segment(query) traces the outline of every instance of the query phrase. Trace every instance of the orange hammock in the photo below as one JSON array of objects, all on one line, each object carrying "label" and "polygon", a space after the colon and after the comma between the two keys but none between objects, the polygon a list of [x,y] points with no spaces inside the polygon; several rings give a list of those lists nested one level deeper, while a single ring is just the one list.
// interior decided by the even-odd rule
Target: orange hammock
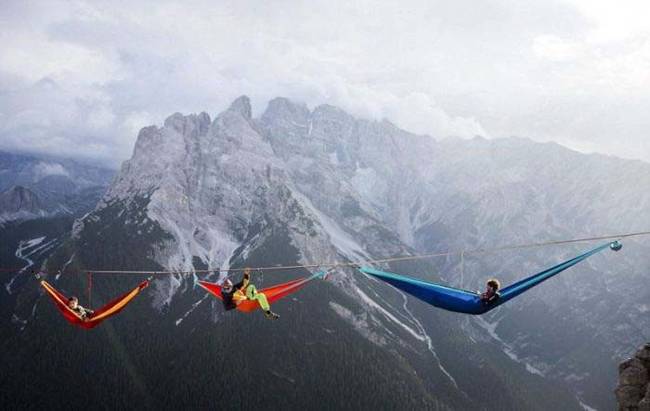
[{"label": "orange hammock", "polygon": [[[267,299],[270,304],[284,297],[297,291],[310,281],[316,278],[323,277],[325,273],[323,272],[317,272],[311,276],[297,279],[288,282],[263,289],[258,291],[260,293],[264,293]],[[219,299],[223,300],[221,292],[221,285],[205,281],[198,281],[199,285]],[[242,300],[237,306],[237,310],[248,313],[260,308],[258,301],[254,300]]]},{"label": "orange hammock", "polygon": [[73,310],[68,307],[68,298],[57,290],[51,285],[45,281],[40,282],[44,289],[54,302],[57,308],[68,322],[86,329],[92,329],[106,319],[118,313],[134,298],[138,295],[140,291],[149,285],[149,281],[147,279],[132,290],[108,303],[108,304],[97,310],[85,320],[81,319]]}]

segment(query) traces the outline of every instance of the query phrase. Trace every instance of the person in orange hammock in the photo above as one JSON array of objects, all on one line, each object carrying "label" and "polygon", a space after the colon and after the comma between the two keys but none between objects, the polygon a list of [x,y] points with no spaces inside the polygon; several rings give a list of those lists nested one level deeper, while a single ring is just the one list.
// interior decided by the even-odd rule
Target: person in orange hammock
[{"label": "person in orange hammock", "polygon": [[500,282],[496,279],[493,278],[488,280],[486,284],[486,291],[480,295],[482,301],[486,304],[492,303],[498,299],[500,295],[499,292],[500,286]]},{"label": "person in orange hammock", "polygon": [[94,313],[94,311],[86,308],[82,306],[78,303],[78,297],[73,296],[68,299],[67,305],[80,319],[87,322]]},{"label": "person in orange hammock", "polygon": [[250,268],[245,268],[243,278],[239,283],[233,285],[231,281],[227,279],[223,282],[221,292],[223,299],[224,309],[229,310],[235,308],[240,302],[247,300],[253,300],[257,301],[264,312],[266,318],[271,319],[278,319],[279,315],[271,311],[266,295],[257,291],[256,286],[250,283]]}]

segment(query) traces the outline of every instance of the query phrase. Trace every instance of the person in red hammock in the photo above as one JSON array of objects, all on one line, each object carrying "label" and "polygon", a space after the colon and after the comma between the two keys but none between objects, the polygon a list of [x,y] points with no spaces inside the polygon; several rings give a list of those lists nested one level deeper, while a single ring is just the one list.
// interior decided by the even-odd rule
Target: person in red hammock
[{"label": "person in red hammock", "polygon": [[78,297],[73,296],[68,299],[68,306],[80,319],[87,322],[94,313],[94,311],[86,308],[82,306],[78,303]]},{"label": "person in red hammock", "polygon": [[486,291],[480,295],[481,300],[486,304],[492,303],[498,299],[500,295],[499,292],[500,286],[500,282],[496,279],[493,278],[488,280],[486,284]]},{"label": "person in red hammock", "polygon": [[224,309],[229,310],[234,309],[241,302],[245,300],[254,300],[258,302],[263,311],[266,318],[274,320],[278,319],[279,315],[271,311],[267,298],[265,294],[257,291],[256,287],[250,281],[251,274],[249,268],[244,269],[243,279],[238,283],[233,285],[233,283],[227,278],[223,283],[221,293],[222,294]]}]

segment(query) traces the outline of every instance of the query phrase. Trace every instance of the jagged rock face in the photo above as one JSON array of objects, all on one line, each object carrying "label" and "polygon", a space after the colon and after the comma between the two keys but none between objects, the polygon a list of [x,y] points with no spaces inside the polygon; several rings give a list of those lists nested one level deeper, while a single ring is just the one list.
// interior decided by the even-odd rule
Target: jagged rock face
[{"label": "jagged rock face", "polygon": [[[174,270],[211,269],[244,263],[250,255],[274,248],[274,227],[287,231],[283,238],[297,252],[297,261],[306,263],[381,258],[409,253],[483,248],[636,230],[650,207],[650,195],[637,189],[650,183],[650,165],[579,154],[553,144],[539,144],[519,139],[438,141],[401,130],[389,122],[363,121],[327,104],[312,110],[283,98],[274,99],[259,119],[254,119],[248,98],[241,97],[212,121],[207,114],[170,116],[162,127],[147,127],[140,132],[132,157],[125,164],[95,211],[75,226],[77,238],[89,238],[106,227],[124,223],[124,231],[137,232],[152,221],[171,237],[154,245],[151,254],[159,266]],[[621,253],[590,260],[484,318],[452,317],[461,342],[476,341],[493,343],[533,376],[543,375],[570,385],[587,405],[610,409],[614,399],[601,393],[610,392],[614,377],[600,374],[599,364],[616,361],[630,343],[647,337],[634,331],[633,325],[648,331],[649,291],[645,286],[648,274],[635,263],[647,253],[647,246],[629,240]],[[331,301],[325,306],[375,344],[402,347],[424,344],[448,384],[456,384],[430,342],[438,339],[437,311],[419,304],[419,317],[407,308],[405,296],[381,289],[343,268],[333,274],[333,282],[356,303]],[[487,277],[497,273],[505,283],[544,268],[577,253],[581,248],[565,246],[540,250],[473,256],[436,260],[422,273],[405,272],[437,280],[439,272],[446,282],[469,289],[479,288]],[[190,285],[174,277],[157,282],[157,305],[168,304]],[[599,339],[598,347],[592,346],[595,334]]]},{"label": "jagged rock face", "polygon": [[37,195],[25,187],[19,186],[15,186],[4,192],[0,193],[0,213],[15,213],[23,211],[29,213],[38,213],[42,211],[42,206]]},{"label": "jagged rock face", "polygon": [[[345,210],[360,210],[383,224],[404,243],[424,253],[487,248],[509,244],[523,244],[551,239],[585,237],[642,230],[648,225],[649,193],[638,190],[639,185],[650,185],[650,165],[600,156],[583,156],[555,144],[540,144],[521,139],[436,140],[402,131],[389,123],[359,120],[332,106],[317,106],[313,111],[282,98],[273,100],[259,122],[273,144],[276,155],[284,159],[295,184],[325,212],[348,229],[356,227]],[[614,382],[612,374],[596,384],[593,375],[602,375],[594,358],[604,358],[613,365],[625,352],[625,347],[648,338],[649,329],[650,289],[638,285],[648,283],[648,273],[641,261],[646,261],[647,244],[629,239],[622,254],[605,254],[529,292],[509,308],[494,312],[482,319],[465,319],[466,330],[475,338],[482,340],[489,329],[506,350],[527,363],[531,370],[567,381],[582,395],[588,405],[612,406],[613,399],[604,392]],[[587,243],[579,246],[564,246],[522,251],[464,256],[435,261],[446,282],[467,289],[479,289],[487,277],[497,275],[505,284],[540,270],[592,246]],[[567,338],[583,348],[584,356],[575,356],[576,345],[566,344]],[[592,336],[599,335],[600,347],[596,349],[591,344]],[[612,333],[614,327],[623,332]]]},{"label": "jagged rock face", "polygon": [[124,163],[120,174],[105,196],[103,204],[150,195],[147,211],[149,217],[167,231],[176,235],[178,249],[174,247],[168,260],[160,262],[165,266],[176,269],[191,269],[195,255],[210,267],[219,267],[247,235],[248,222],[256,220],[255,214],[261,212],[260,205],[271,201],[264,189],[269,187],[269,181],[282,172],[282,166],[274,160],[270,146],[254,129],[250,116],[250,107],[247,99],[240,99],[212,122],[207,114],[187,116],[176,114],[167,119],[163,128],[149,127],[142,130],[138,138],[132,159]]},{"label": "jagged rock face", "polygon": [[[249,101],[243,96],[213,120],[207,115],[171,115],[162,127],[147,127],[140,132],[132,158],[126,162],[94,212],[76,222],[70,248],[51,258],[50,267],[75,266],[114,269],[167,269],[189,271],[193,269],[360,260],[415,252],[408,241],[410,197],[394,202],[401,186],[415,192],[422,170],[414,171],[404,162],[404,151],[423,162],[433,156],[436,141],[399,130],[392,123],[358,120],[334,107],[324,105],[312,111],[284,99],[274,100],[259,120],[253,119]],[[267,383],[256,390],[269,407],[291,404],[296,408],[307,400],[325,401],[317,392],[323,384],[302,383],[315,376],[336,374],[326,389],[327,404],[349,404],[351,408],[366,408],[380,397],[382,406],[395,409],[395,402],[412,409],[469,409],[482,405],[487,387],[501,393],[488,407],[507,410],[519,405],[533,409],[562,404],[568,409],[579,409],[575,396],[557,383],[544,380],[496,349],[483,350],[456,325],[458,320],[409,301],[404,294],[363,276],[350,268],[340,267],[333,271],[326,282],[316,282],[276,305],[283,318],[279,322],[258,324],[254,334],[247,327],[264,318],[223,312],[219,304],[194,286],[194,276],[158,276],[137,312],[133,305],[120,320],[152,319],[145,332],[152,336],[175,336],[169,344],[183,352],[172,361],[191,362],[196,374],[205,374],[212,363],[224,363],[232,355],[254,358]],[[254,277],[265,286],[307,274],[304,270],[279,270]],[[149,344],[147,354],[154,366],[142,371],[155,380],[161,377],[155,365],[170,352],[166,346]],[[231,375],[213,375],[217,389],[234,381],[250,381],[251,370],[233,370]],[[417,274],[431,272],[432,266],[422,262],[401,266]],[[127,287],[126,278],[108,277],[115,288]],[[57,286],[74,288],[72,280],[63,275]],[[207,381],[190,384],[192,390],[204,391]],[[25,329],[34,333],[29,315],[25,315]],[[128,333],[121,336],[132,345],[137,340]],[[218,350],[191,350],[207,344]],[[241,386],[223,388],[240,395]],[[526,387],[534,387],[535,394],[526,394]],[[217,278],[203,272],[200,277]],[[552,399],[543,393],[557,393]]]},{"label": "jagged rock face", "polygon": [[[293,245],[299,245],[302,262],[335,261],[341,258],[359,259],[367,255],[361,243],[373,252],[404,253],[406,248],[376,219],[376,215],[361,208],[362,199],[343,175],[339,174],[329,162],[330,153],[317,149],[314,153],[313,145],[292,141],[280,124],[296,125],[299,117],[309,113],[304,106],[297,106],[284,99],[273,100],[260,123],[252,119],[249,98],[241,97],[211,122],[207,114],[185,116],[175,114],[168,118],[162,128],[148,127],[140,131],[132,158],[126,162],[95,212],[117,202],[129,202],[136,198],[148,197],[147,217],[173,235],[175,241],[156,257],[162,266],[185,271],[193,269],[196,259],[209,268],[228,267],[238,248],[254,248],[265,239],[258,231],[271,220],[288,228]],[[314,126],[314,134],[323,134],[321,124],[329,123],[322,121]],[[295,152],[288,151],[287,144],[295,148]],[[172,295],[174,288],[170,286],[168,298]],[[290,154],[285,159],[281,153]],[[314,114],[320,116],[318,108]]]},{"label": "jagged rock face", "polygon": [[[294,183],[327,214],[347,228],[355,230],[354,209],[380,222],[402,242],[424,253],[487,248],[509,244],[523,244],[551,239],[597,236],[601,234],[643,230],[649,224],[650,194],[637,188],[650,184],[650,166],[641,162],[619,160],[602,156],[584,156],[554,144],[540,144],[521,139],[435,140],[429,137],[410,134],[389,123],[359,120],[332,106],[318,106],[311,112],[304,106],[280,98],[272,101],[259,121],[278,157],[284,159]],[[597,395],[614,382],[611,375],[597,388],[590,375],[602,375],[591,358],[605,358],[614,364],[630,344],[637,344],[650,336],[633,330],[649,330],[650,289],[638,285],[648,283],[648,273],[641,261],[646,261],[647,243],[628,240],[624,253],[604,255],[581,266],[528,293],[509,309],[499,310],[483,319],[466,319],[466,329],[477,339],[485,338],[486,330],[494,329],[504,348],[529,364],[533,370],[565,380],[586,396]],[[503,253],[458,256],[435,261],[446,282],[467,289],[479,289],[487,277],[496,275],[507,283],[547,267],[592,246],[586,243],[578,246],[563,246]],[[578,359],[574,354],[576,347],[565,343],[567,338],[584,348],[585,356]],[[590,348],[593,335],[598,335],[602,350]],[[613,399],[603,395],[595,401],[611,406]],[[612,328],[622,329],[620,333],[611,333]]]},{"label": "jagged rock face", "polygon": [[19,221],[33,219],[41,217],[46,217],[55,214],[44,207],[38,196],[33,191],[21,186],[15,186],[0,194],[0,223],[4,223],[12,221]]},{"label": "jagged rock face", "polygon": [[619,366],[619,381],[618,386],[615,392],[618,402],[620,411],[650,411],[650,342],[644,346],[638,350],[634,357],[622,362]]}]

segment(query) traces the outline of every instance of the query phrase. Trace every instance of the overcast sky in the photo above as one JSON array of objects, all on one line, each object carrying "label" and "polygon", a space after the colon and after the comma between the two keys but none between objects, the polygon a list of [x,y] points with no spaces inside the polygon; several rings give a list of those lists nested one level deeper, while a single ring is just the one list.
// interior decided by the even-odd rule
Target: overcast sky
[{"label": "overcast sky", "polygon": [[172,112],[209,112],[213,117],[239,95],[248,94],[258,115],[272,97],[283,96],[315,106],[327,102],[365,118],[387,118],[407,130],[440,138],[452,136],[467,138],[479,135],[491,138],[517,135],[541,141],[552,140],[581,151],[604,153],[650,161],[650,3],[646,0],[481,1],[463,0],[409,2],[287,1],[88,1],[0,1],[0,148],[84,158],[114,165],[129,157],[139,128],[160,123]]}]

